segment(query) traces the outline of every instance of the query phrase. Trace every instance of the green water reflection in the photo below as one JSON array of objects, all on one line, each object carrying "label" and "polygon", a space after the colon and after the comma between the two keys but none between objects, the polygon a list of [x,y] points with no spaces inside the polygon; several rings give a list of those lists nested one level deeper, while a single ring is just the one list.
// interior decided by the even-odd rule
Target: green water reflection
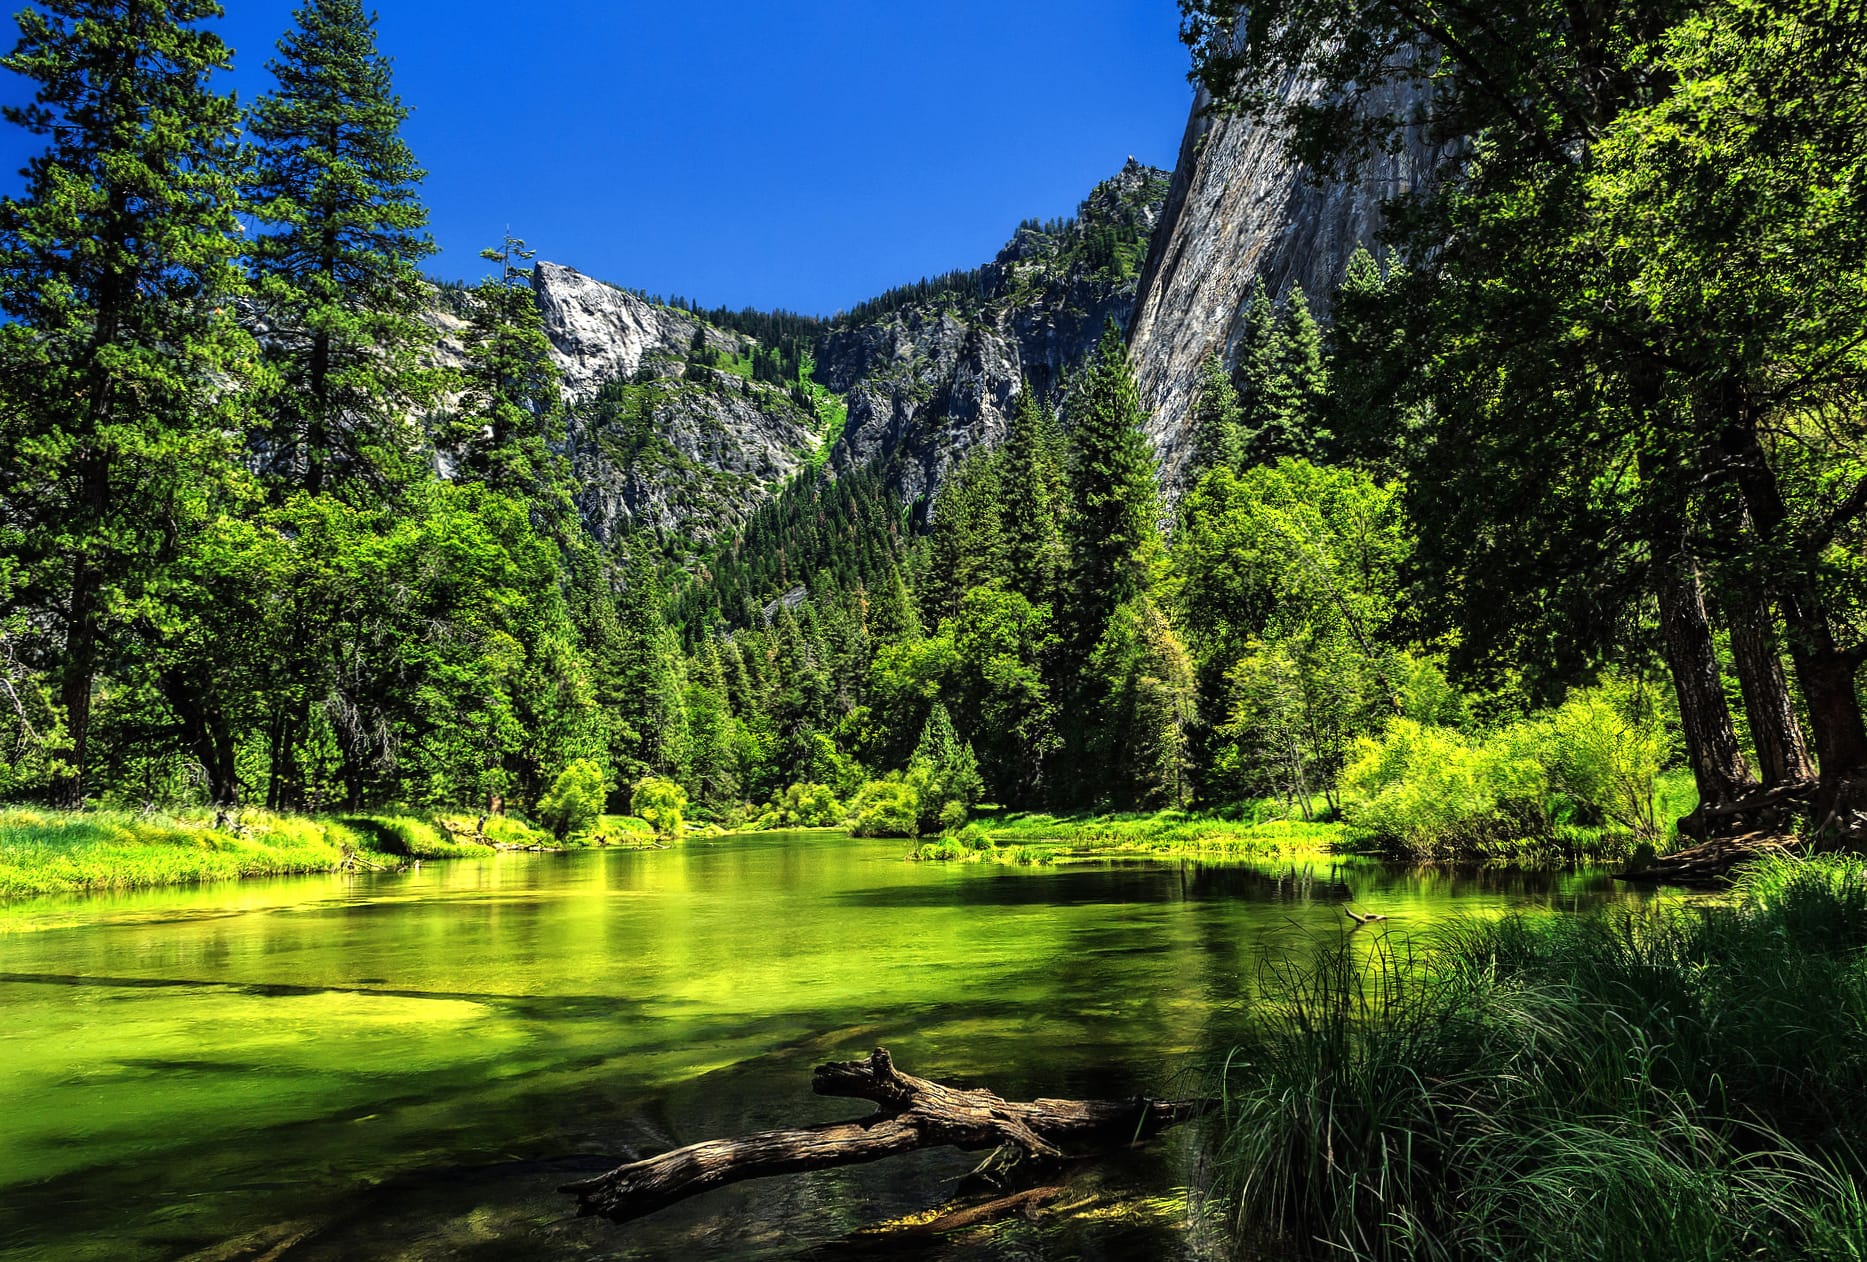
[{"label": "green water reflection", "polygon": [[[791,1256],[875,1219],[932,1204],[967,1161],[949,1154],[726,1190],[625,1230],[573,1219],[555,1185],[618,1157],[741,1130],[850,1116],[853,1106],[808,1095],[810,1064],[888,1043],[904,1066],[928,1076],[985,1082],[1007,1094],[1110,1094],[1166,1089],[1208,1038],[1216,1013],[1236,1013],[1266,959],[1300,954],[1343,930],[1342,901],[1390,915],[1387,930],[1414,934],[1444,917],[1533,905],[1575,910],[1617,896],[1600,875],[1462,875],[1351,863],[1232,865],[1126,862],[1043,869],[903,863],[901,845],[819,833],[718,839],[662,852],[519,856],[376,876],[299,879],[0,908],[0,1257],[53,1259]],[[1170,1257],[1193,1249],[1172,1211],[1152,1222],[1084,1221],[1058,1234],[987,1233],[942,1256]],[[1185,1179],[1185,1144],[1170,1144],[1108,1174],[1128,1190],[1164,1193]]]}]

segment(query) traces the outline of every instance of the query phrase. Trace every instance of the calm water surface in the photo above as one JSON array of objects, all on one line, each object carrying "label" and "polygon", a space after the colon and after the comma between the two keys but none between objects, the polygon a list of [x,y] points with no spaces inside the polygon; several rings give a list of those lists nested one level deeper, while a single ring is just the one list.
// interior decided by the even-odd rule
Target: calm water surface
[{"label": "calm water surface", "polygon": [[[1619,897],[1602,875],[1459,875],[1351,862],[1296,865],[1123,862],[1035,869],[902,862],[903,845],[817,833],[695,841],[668,851],[509,856],[400,874],[299,879],[0,907],[0,1257],[12,1259],[715,1258],[868,1256],[842,1237],[869,1223],[936,1204],[970,1160],[947,1152],[723,1190],[625,1228],[575,1218],[557,1185],[626,1158],[713,1136],[859,1115],[862,1105],[810,1096],[811,1065],[886,1044],[911,1073],[990,1086],[1008,1096],[1165,1093],[1244,1005],[1266,961],[1304,955],[1343,931],[1342,901],[1390,914],[1389,933],[1416,933],[1449,916],[1533,906],[1575,910]],[[1201,1256],[1202,1234],[1174,1189],[1190,1180],[1190,1143],[1172,1139],[1097,1173],[1106,1208],[1051,1226],[1016,1224],[977,1233],[930,1256],[977,1258],[1165,1258]]]}]

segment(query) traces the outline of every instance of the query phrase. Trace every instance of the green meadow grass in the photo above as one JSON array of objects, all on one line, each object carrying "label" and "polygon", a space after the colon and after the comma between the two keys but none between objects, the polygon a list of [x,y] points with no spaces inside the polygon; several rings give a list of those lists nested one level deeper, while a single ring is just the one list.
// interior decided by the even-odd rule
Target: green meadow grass
[{"label": "green meadow grass", "polygon": [[138,813],[103,811],[76,813],[0,808],[0,900],[43,895],[336,871],[355,860],[366,866],[393,866],[406,859],[484,857],[493,853],[489,847],[455,842],[429,821],[403,816],[359,816],[340,819],[287,816],[252,810],[239,811],[230,826],[217,828],[210,812]]}]

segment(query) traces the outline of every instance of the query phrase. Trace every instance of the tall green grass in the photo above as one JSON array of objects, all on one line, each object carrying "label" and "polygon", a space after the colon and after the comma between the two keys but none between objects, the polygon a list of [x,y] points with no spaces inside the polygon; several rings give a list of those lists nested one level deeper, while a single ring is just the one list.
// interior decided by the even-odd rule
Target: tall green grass
[{"label": "tall green grass", "polygon": [[427,821],[403,817],[371,816],[339,820],[278,815],[260,811],[242,811],[220,828],[211,813],[53,812],[13,808],[0,810],[0,900],[43,895],[335,871],[356,863],[366,866],[394,865],[405,858],[452,858],[491,855],[489,848],[451,842]]},{"label": "tall green grass", "polygon": [[1188,854],[1242,857],[1278,857],[1326,852],[1346,836],[1338,824],[1277,818],[1267,812],[1248,807],[1238,814],[1165,810],[1149,814],[1114,814],[1091,816],[1061,816],[1041,813],[1013,814],[983,820],[999,845],[1040,844],[1064,847],[1077,854]]},{"label": "tall green grass", "polygon": [[1217,1188],[1234,1198],[1240,1237],[1298,1254],[1368,1259],[1867,1259],[1867,1200],[1861,1192],[1867,1128],[1867,870],[1860,865],[1783,863],[1750,871],[1728,902],[1574,918],[1514,918],[1458,926],[1417,949],[1345,941],[1306,965],[1272,970],[1259,1008],[1219,1073],[1223,1109],[1211,1167]]}]

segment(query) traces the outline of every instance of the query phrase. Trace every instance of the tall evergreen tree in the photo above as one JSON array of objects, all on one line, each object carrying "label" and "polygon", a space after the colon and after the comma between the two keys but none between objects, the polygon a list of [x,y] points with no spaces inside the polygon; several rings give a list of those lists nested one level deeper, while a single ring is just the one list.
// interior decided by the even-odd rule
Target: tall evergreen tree
[{"label": "tall evergreen tree", "polygon": [[1241,459],[1257,460],[1259,448],[1274,429],[1277,402],[1280,392],[1278,378],[1282,361],[1276,306],[1262,279],[1254,281],[1241,313],[1234,373],[1239,409]]},{"label": "tall evergreen tree", "polygon": [[1002,530],[1005,546],[1007,575],[1013,589],[1038,605],[1051,601],[1066,555],[1061,516],[1062,497],[1056,494],[1061,472],[1056,453],[1046,436],[1047,409],[1026,380],[1018,398],[1004,450],[1001,484]]},{"label": "tall evergreen tree", "polygon": [[506,492],[535,496],[543,500],[562,499],[563,471],[552,445],[563,438],[561,387],[526,265],[534,256],[523,240],[507,235],[500,246],[482,252],[482,257],[498,265],[498,272],[477,284],[471,293],[464,389],[447,432],[459,463],[459,475]]},{"label": "tall evergreen tree", "polygon": [[1142,430],[1143,418],[1130,360],[1119,330],[1111,320],[1072,405],[1074,511],[1070,520],[1072,587],[1066,628],[1080,640],[1094,644],[1114,609],[1147,589],[1151,568],[1159,553],[1161,505],[1154,455]]},{"label": "tall evergreen tree", "polygon": [[1186,481],[1189,486],[1207,471],[1216,468],[1238,468],[1242,459],[1241,414],[1238,393],[1219,355],[1215,351],[1203,360],[1198,388],[1189,423],[1193,433],[1193,445],[1186,469]]},{"label": "tall evergreen tree", "polygon": [[675,770],[685,752],[687,737],[683,695],[682,661],[675,638],[665,619],[664,597],[647,540],[634,535],[623,542],[616,607],[616,629],[612,649],[600,675],[599,697],[611,720],[611,758],[620,782],[625,788],[647,774],[665,775]]},{"label": "tall evergreen tree", "polygon": [[929,624],[954,616],[966,591],[1006,577],[1009,541],[1003,529],[1002,512],[1005,490],[1001,452],[975,454],[948,478],[936,498],[930,534],[933,570],[942,580],[925,591]]},{"label": "tall evergreen tree", "polygon": [[1325,336],[1328,394],[1324,410],[1325,422],[1334,439],[1333,454],[1389,475],[1399,471],[1416,413],[1419,376],[1406,347],[1406,272],[1393,264],[1386,270],[1366,248],[1357,248],[1333,299],[1331,321]]},{"label": "tall evergreen tree", "polygon": [[378,486],[412,477],[417,436],[410,416],[433,395],[434,374],[424,367],[422,353],[433,338],[419,316],[426,288],[417,265],[434,252],[418,187],[424,175],[399,132],[409,113],[392,91],[390,63],[376,48],[374,15],[366,14],[359,0],[310,0],[295,13],[296,28],[279,42],[279,57],[269,65],[278,85],[255,103],[247,119],[254,157],[246,182],[247,203],[262,228],[248,246],[260,302],[273,332],[266,351],[277,372],[277,391],[267,401],[274,468],[313,493],[357,479]]},{"label": "tall evergreen tree", "polygon": [[19,14],[20,40],[0,63],[34,85],[33,103],[4,109],[6,120],[50,142],[28,165],[25,195],[0,204],[0,363],[11,399],[0,422],[0,504],[4,504],[6,546],[24,581],[17,597],[41,609],[65,724],[59,797],[73,805],[82,798],[88,768],[93,690],[111,648],[125,649],[127,613],[184,535],[211,509],[217,487],[235,479],[242,403],[229,379],[243,372],[252,345],[227,308],[237,287],[234,155],[238,108],[209,84],[228,64],[228,50],[201,22],[222,15],[213,0],[48,0]]},{"label": "tall evergreen tree", "polygon": [[1272,413],[1276,435],[1262,457],[1272,459],[1291,455],[1313,460],[1328,448],[1329,436],[1323,430],[1328,381],[1321,331],[1305,292],[1294,286],[1286,297],[1278,325],[1277,348],[1278,359]]}]

